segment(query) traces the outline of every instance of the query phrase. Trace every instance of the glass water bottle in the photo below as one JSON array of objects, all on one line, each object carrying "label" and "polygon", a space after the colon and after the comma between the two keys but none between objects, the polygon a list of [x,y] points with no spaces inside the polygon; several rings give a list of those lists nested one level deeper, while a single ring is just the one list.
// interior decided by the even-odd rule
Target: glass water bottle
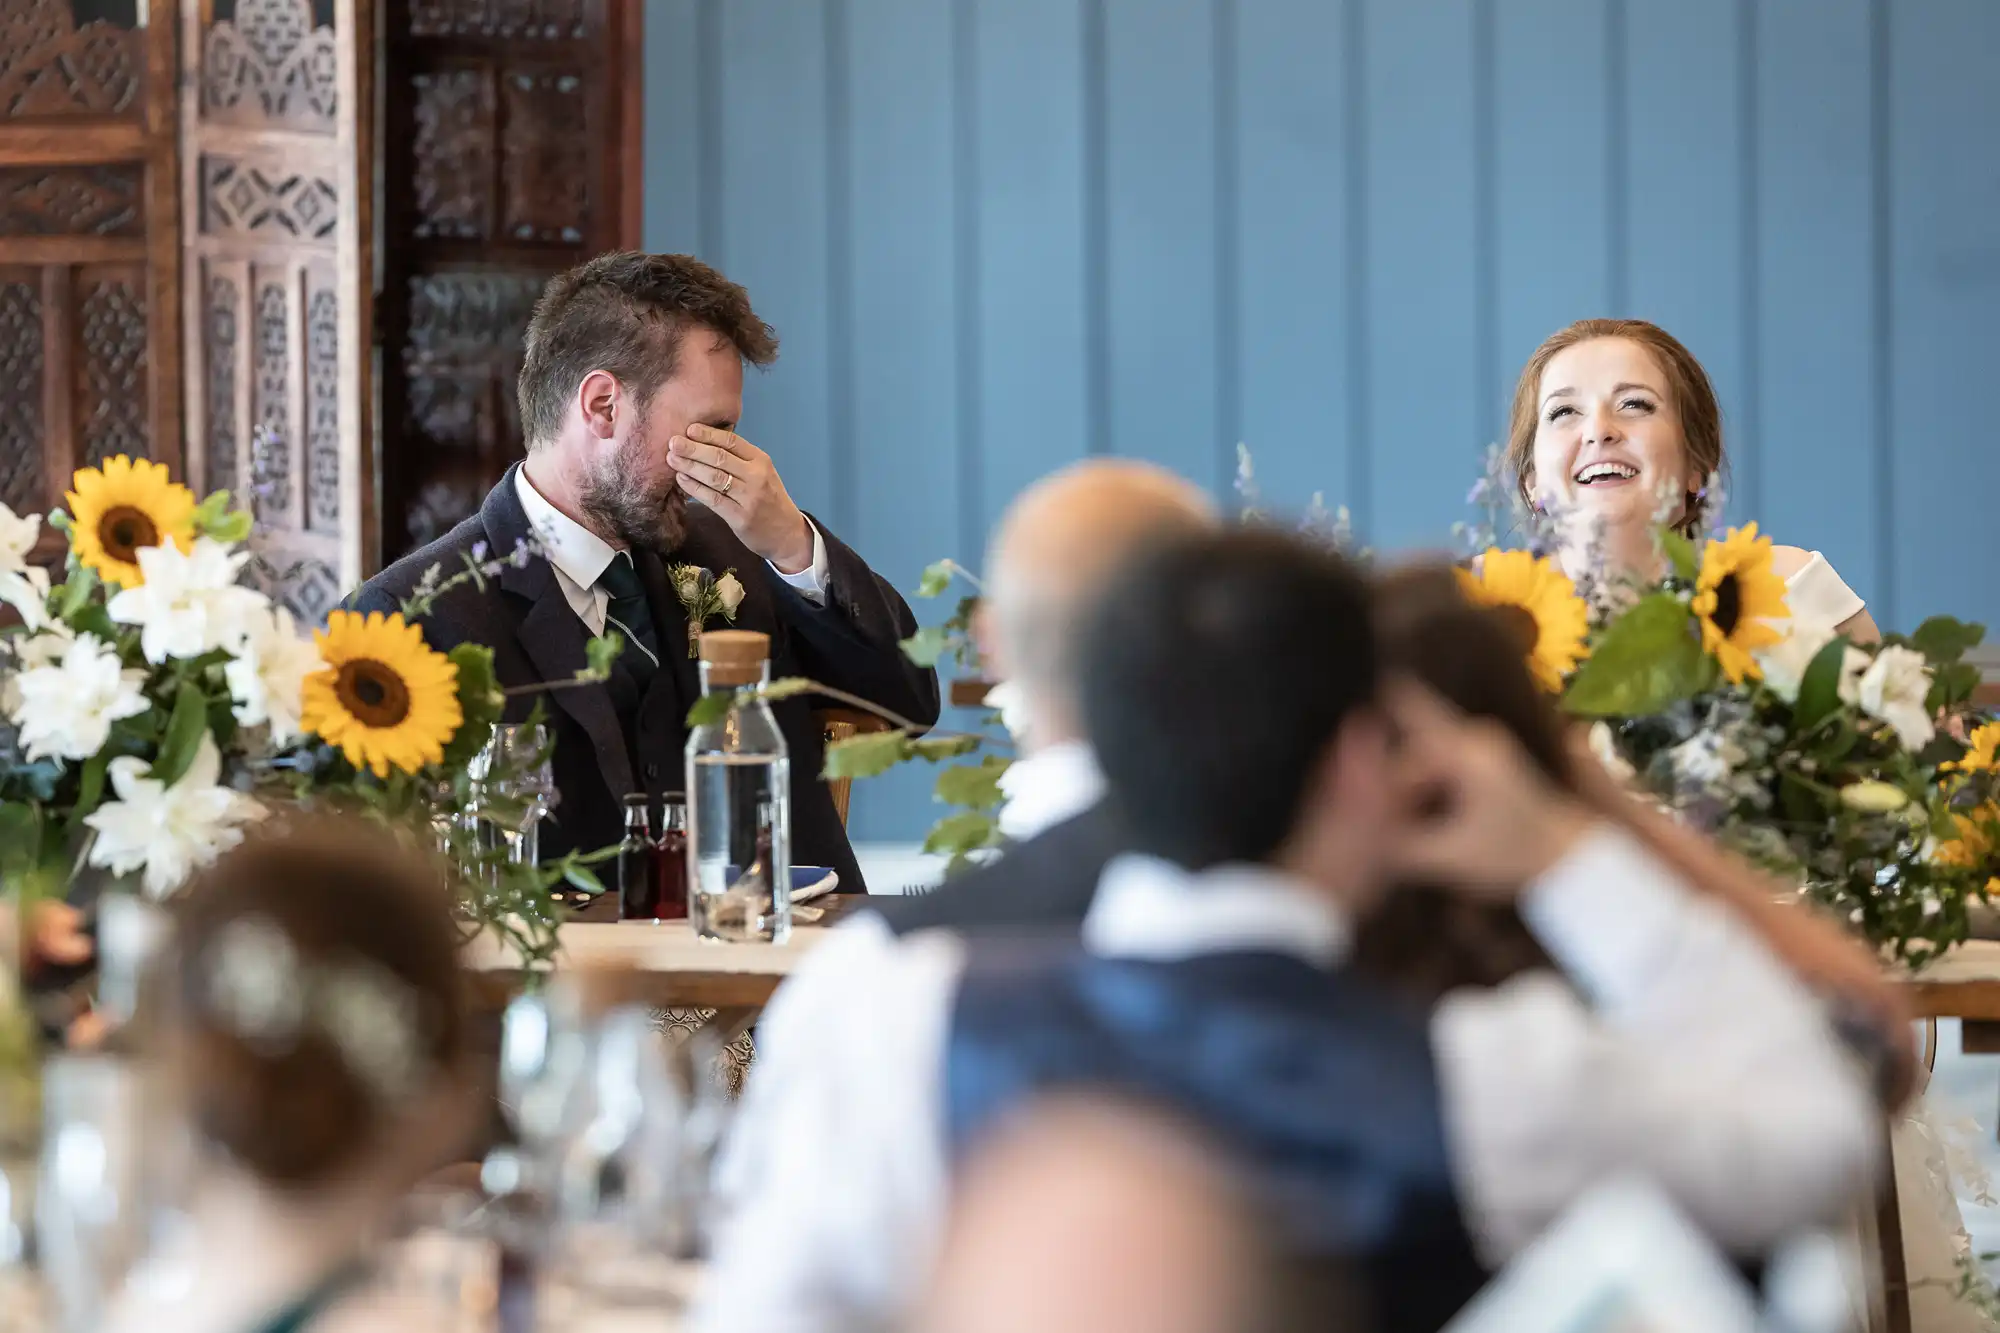
[{"label": "glass water bottle", "polygon": [[[754,696],[741,698],[722,719],[695,728],[687,744],[688,858],[692,867],[690,915],[699,935],[717,940],[785,942],[790,932],[791,849],[789,835],[790,770],[787,744],[767,703]],[[769,636],[753,631],[708,631],[699,636],[700,670],[704,695],[748,692],[769,681]]]}]

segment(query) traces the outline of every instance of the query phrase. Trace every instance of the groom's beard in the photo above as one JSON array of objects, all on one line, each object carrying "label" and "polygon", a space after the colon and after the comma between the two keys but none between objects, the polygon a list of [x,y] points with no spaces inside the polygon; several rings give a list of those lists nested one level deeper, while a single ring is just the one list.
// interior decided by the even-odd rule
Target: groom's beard
[{"label": "groom's beard", "polygon": [[647,484],[639,474],[649,453],[645,436],[637,434],[628,438],[615,455],[603,461],[585,482],[578,501],[588,516],[628,546],[665,555],[678,550],[686,531],[686,498],[669,470],[658,484]]}]

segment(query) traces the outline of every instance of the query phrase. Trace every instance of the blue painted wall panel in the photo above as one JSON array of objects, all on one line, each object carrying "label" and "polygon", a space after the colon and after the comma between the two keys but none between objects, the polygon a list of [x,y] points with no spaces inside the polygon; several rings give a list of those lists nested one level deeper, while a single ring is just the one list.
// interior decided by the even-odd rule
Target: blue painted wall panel
[{"label": "blue painted wall panel", "polygon": [[[1737,475],[1733,515],[1828,554],[1892,628],[1942,608],[2000,622],[1999,537],[1984,511],[2000,473],[1980,390],[2000,352],[2000,170],[1989,140],[2000,119],[2000,8],[1984,0],[683,0],[648,7],[648,244],[702,252],[747,285],[786,340],[783,361],[753,386],[745,430],[777,456],[800,501],[825,512],[899,583],[935,555],[979,563],[986,528],[1020,486],[1089,451],[1163,460],[1225,496],[1236,441],[1252,444],[1267,503],[1298,509],[1315,489],[1353,508],[1380,549],[1445,542],[1483,445],[1500,437],[1515,371],[1542,336],[1580,316],[1631,313],[1661,320],[1703,356],[1722,391]],[[914,836],[930,819],[924,777],[857,791],[856,831],[864,836]]]}]

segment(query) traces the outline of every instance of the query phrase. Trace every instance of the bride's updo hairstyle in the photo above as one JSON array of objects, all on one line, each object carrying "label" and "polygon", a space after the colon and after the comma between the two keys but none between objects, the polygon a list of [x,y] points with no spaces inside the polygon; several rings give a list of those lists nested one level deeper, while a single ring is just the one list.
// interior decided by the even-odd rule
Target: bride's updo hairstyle
[{"label": "bride's updo hairstyle", "polygon": [[[1408,673],[1467,715],[1494,719],[1506,727],[1544,774],[1558,787],[1576,789],[1563,719],[1529,673],[1517,631],[1500,612],[1474,605],[1461,594],[1455,568],[1445,563],[1420,562],[1389,570],[1376,579],[1373,605],[1378,644],[1385,671]],[[1551,966],[1548,958],[1511,905],[1482,905],[1446,888],[1401,884],[1358,927],[1355,964],[1381,982],[1428,1002],[1455,988],[1494,986],[1523,971]]]},{"label": "bride's updo hairstyle", "polygon": [[1527,504],[1534,505],[1532,465],[1540,412],[1540,383],[1550,360],[1576,344],[1602,339],[1622,339],[1644,346],[1658,362],[1681,424],[1689,478],[1697,490],[1689,493],[1680,531],[1693,537],[1704,525],[1699,490],[1711,475],[1724,471],[1726,459],[1719,402],[1705,369],[1684,344],[1656,324],[1637,319],[1588,319],[1575,322],[1553,334],[1538,347],[1522,370],[1513,398],[1508,435],[1507,460]]},{"label": "bride's updo hairstyle", "polygon": [[266,1184],[287,1191],[307,1189],[365,1161],[406,1127],[409,1111],[444,1078],[457,1076],[467,1037],[466,1002],[449,891],[437,865],[374,827],[314,820],[259,832],[198,875],[176,902],[158,1026],[168,1071],[201,1137]]}]

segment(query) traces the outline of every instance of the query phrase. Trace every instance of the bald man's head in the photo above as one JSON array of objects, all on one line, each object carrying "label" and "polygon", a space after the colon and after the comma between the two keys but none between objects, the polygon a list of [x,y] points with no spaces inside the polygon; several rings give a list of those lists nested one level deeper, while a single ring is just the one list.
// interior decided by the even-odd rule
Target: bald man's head
[{"label": "bald man's head", "polygon": [[991,665],[1018,690],[1029,721],[1029,745],[1038,748],[1081,736],[1073,651],[1078,634],[1104,587],[1135,555],[1160,543],[1213,529],[1220,521],[1210,499],[1191,483],[1157,466],[1135,460],[1099,459],[1076,464],[1034,484],[1012,502],[995,533],[987,559],[987,596],[982,608],[981,645]]}]

